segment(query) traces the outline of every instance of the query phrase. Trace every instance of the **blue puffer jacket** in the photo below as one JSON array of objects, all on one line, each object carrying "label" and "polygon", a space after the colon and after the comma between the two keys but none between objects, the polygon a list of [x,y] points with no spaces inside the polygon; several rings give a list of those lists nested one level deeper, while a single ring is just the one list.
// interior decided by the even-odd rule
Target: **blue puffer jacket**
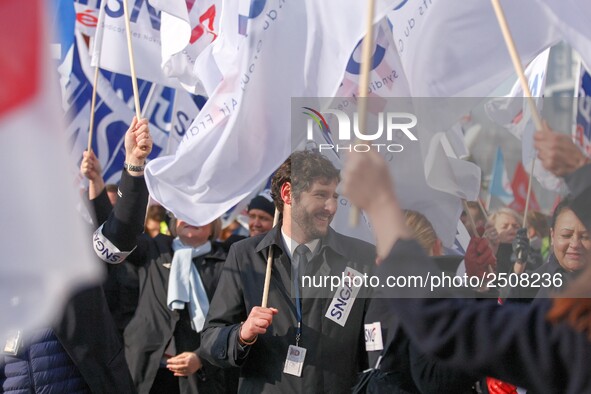
[{"label": "blue puffer jacket", "polygon": [[15,394],[28,394],[35,393],[39,394],[90,393],[89,389],[76,367],[50,328],[28,333],[25,337],[23,347],[17,356],[9,356],[0,352],[0,393]]}]

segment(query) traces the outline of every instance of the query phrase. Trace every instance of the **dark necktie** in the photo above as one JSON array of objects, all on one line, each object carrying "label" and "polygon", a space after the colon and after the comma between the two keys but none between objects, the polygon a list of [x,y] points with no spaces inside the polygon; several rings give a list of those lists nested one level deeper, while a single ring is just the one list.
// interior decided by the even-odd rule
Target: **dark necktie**
[{"label": "dark necktie", "polygon": [[308,253],[310,253],[310,250],[305,244],[301,244],[295,249],[292,261],[292,271],[295,295],[295,298],[299,299],[301,292],[301,276],[305,271],[306,265],[308,261]]}]

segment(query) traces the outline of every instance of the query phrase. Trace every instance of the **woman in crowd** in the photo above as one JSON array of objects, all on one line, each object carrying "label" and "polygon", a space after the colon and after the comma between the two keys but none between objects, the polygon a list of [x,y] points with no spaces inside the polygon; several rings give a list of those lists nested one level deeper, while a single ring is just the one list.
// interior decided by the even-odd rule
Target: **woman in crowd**
[{"label": "woman in crowd", "polygon": [[[556,207],[552,217],[550,225],[551,253],[547,262],[533,272],[541,278],[550,277],[551,281],[550,286],[521,286],[511,289],[509,298],[514,299],[548,298],[553,293],[559,291],[576,278],[586,267],[591,265],[591,239],[587,229],[571,208],[573,201],[569,198],[565,198]],[[527,261],[531,249],[526,247],[522,257]],[[533,278],[538,277],[528,273],[529,277]],[[522,264],[518,261],[516,265]]]},{"label": "woman in crowd", "polygon": [[[591,361],[591,302],[583,297],[591,296],[588,285],[591,275],[591,267],[587,269],[566,293],[571,299],[544,300],[534,305],[496,305],[492,303],[477,303],[472,300],[454,299],[436,297],[426,298],[428,289],[386,287],[377,290],[383,298],[390,297],[391,312],[405,316],[401,323],[417,347],[427,354],[469,373],[481,373],[513,383],[534,393],[582,393],[591,391],[591,375],[587,372]],[[349,155],[343,177],[345,193],[355,205],[365,210],[372,223],[376,237],[378,255],[384,260],[376,272],[383,277],[390,275],[417,275],[425,277],[427,272],[436,270],[435,264],[411,238],[412,234],[405,224],[385,161],[375,151]],[[542,165],[556,175],[565,176],[574,197],[572,210],[586,227],[591,226],[591,215],[588,202],[591,197],[591,164],[569,139],[545,129],[534,136]],[[450,293],[445,289],[435,289],[433,296],[444,296]]]}]

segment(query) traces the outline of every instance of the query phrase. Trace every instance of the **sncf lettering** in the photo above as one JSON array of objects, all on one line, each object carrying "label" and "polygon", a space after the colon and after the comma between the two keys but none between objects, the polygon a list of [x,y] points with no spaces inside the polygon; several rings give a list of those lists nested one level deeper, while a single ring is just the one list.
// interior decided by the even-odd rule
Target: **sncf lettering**
[{"label": "sncf lettering", "polygon": [[330,311],[330,315],[338,320],[340,320],[341,319],[343,315],[343,310],[339,311],[336,304],[334,308]]},{"label": "sncf lettering", "polygon": [[339,301],[340,299],[343,303],[344,302],[348,301],[351,295],[351,291],[350,288],[343,288],[344,289],[341,289],[340,294]]}]

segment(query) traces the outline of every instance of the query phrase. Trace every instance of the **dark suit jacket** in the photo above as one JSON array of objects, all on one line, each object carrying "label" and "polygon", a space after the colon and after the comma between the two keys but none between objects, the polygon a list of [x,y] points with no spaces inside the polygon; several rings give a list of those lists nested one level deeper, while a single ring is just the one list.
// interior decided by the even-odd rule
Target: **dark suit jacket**
[{"label": "dark suit jacket", "polygon": [[[307,349],[302,376],[296,377],[282,372],[289,345],[295,345],[297,323],[295,302],[292,293],[291,261],[286,253],[279,225],[267,233],[240,241],[232,245],[210,308],[202,338],[201,355],[212,363],[224,367],[241,365],[240,392],[256,393],[265,392],[297,393],[328,392],[340,393],[349,391],[356,379],[356,374],[367,366],[364,347],[363,322],[367,301],[362,295],[353,301],[352,308],[344,327],[325,317],[336,291],[324,289],[311,295],[310,288],[303,289],[302,308],[303,313],[301,346]],[[336,233],[331,229],[322,241],[320,251],[308,262],[304,275],[340,276],[346,267],[369,273],[374,265],[375,251],[373,245]],[[247,347],[240,346],[237,338],[239,323],[245,320],[253,307],[261,305],[269,247],[273,248],[274,256],[268,305],[279,310],[266,334],[260,336],[254,345]]]},{"label": "dark suit jacket", "polygon": [[[180,311],[171,311],[167,305],[168,282],[173,254],[172,245],[173,237],[160,234],[154,238],[143,236],[138,239],[138,247],[128,261],[140,267],[140,296],[136,313],[126,328],[124,334],[125,352],[132,376],[138,392],[147,393],[151,388],[167,345],[174,335],[177,354],[187,351],[196,351],[200,346],[200,335],[191,328],[189,315],[186,310]],[[226,253],[218,243],[213,243],[211,252],[204,256],[194,259],[209,299],[213,296],[226,255]],[[179,378],[180,393],[196,393],[199,389],[211,392],[218,392],[224,389],[224,376],[223,372],[205,362],[203,370],[186,378]]]}]

